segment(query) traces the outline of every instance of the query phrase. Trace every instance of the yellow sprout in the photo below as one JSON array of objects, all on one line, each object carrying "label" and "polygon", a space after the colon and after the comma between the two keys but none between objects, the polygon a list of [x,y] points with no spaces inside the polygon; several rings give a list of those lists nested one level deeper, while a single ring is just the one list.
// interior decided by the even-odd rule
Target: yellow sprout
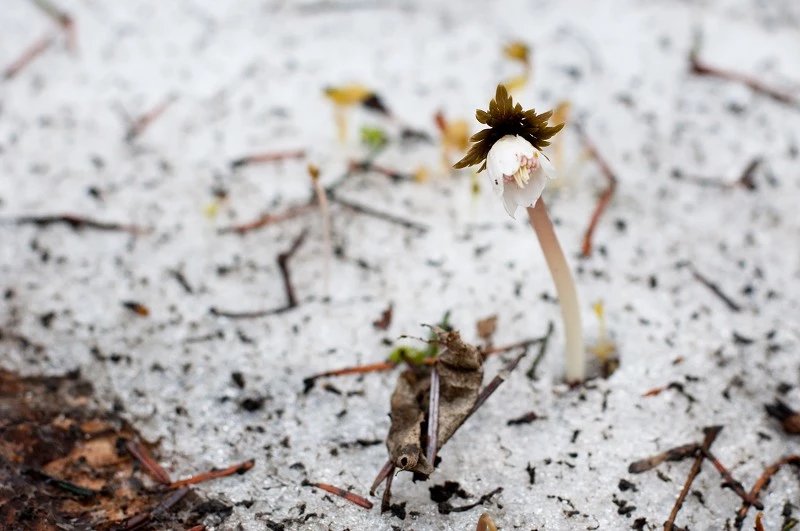
[{"label": "yellow sprout", "polygon": [[325,94],[334,104],[342,106],[351,106],[362,102],[371,96],[373,92],[365,86],[358,84],[348,84],[343,86],[325,88]]},{"label": "yellow sprout", "polygon": [[511,60],[522,64],[524,69],[522,74],[513,77],[503,84],[509,92],[517,92],[523,89],[530,80],[532,72],[530,49],[527,44],[521,41],[514,41],[503,47],[503,53],[505,57]]},{"label": "yellow sprout", "polygon": [[590,349],[593,354],[603,363],[608,362],[616,352],[616,345],[608,336],[603,302],[601,300],[594,303],[592,307],[598,321],[598,341]]},{"label": "yellow sprout", "polygon": [[530,65],[530,49],[528,45],[521,41],[512,41],[503,47],[503,52],[506,57],[512,60],[520,62],[526,65]]},{"label": "yellow sprout", "polygon": [[362,85],[353,83],[336,87],[329,87],[325,88],[324,92],[326,96],[334,105],[334,118],[336,125],[338,138],[341,143],[345,143],[347,139],[347,122],[346,109],[355,105],[362,103],[373,95],[372,91]]}]

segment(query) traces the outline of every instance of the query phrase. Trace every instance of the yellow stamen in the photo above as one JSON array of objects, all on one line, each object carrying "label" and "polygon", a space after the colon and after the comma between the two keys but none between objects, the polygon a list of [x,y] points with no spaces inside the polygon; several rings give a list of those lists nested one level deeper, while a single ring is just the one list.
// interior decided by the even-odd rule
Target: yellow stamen
[{"label": "yellow stamen", "polygon": [[527,184],[530,179],[530,174],[527,166],[523,166],[518,167],[520,168],[514,173],[513,177],[517,185],[522,188]]}]

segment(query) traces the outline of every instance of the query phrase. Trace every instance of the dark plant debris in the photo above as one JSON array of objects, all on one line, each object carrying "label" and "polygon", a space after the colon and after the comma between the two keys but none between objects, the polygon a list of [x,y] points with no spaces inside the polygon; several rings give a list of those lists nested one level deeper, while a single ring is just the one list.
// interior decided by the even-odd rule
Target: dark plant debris
[{"label": "dark plant debris", "polygon": [[210,503],[187,487],[199,482],[245,471],[252,467],[252,461],[174,482],[151,454],[151,447],[142,441],[136,430],[113,409],[101,408],[93,396],[93,387],[76,372],[60,377],[22,377],[6,371],[0,371],[0,457],[0,527],[7,529],[32,529],[54,531],[61,529],[129,530],[142,529],[157,521],[159,528],[188,528],[209,511],[202,508]]}]

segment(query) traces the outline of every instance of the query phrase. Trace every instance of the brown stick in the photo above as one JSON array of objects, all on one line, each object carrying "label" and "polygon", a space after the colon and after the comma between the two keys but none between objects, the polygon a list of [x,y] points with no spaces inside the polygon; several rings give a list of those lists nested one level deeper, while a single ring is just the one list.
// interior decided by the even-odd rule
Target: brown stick
[{"label": "brown stick", "polygon": [[58,215],[25,216],[4,220],[2,221],[9,221],[20,225],[27,224],[31,224],[41,227],[45,227],[56,224],[65,224],[74,230],[78,230],[86,228],[95,230],[125,232],[136,235],[144,234],[150,232],[150,230],[134,225],[129,225],[112,222],[104,222],[72,214],[56,214]]},{"label": "brown stick", "polygon": [[[779,460],[771,465],[767,466],[750,491],[749,496],[752,500],[757,500],[761,490],[767,486],[773,476],[779,471],[781,467],[788,464],[800,467],[800,455],[790,455]],[[744,501],[736,516],[736,523],[740,526],[742,521],[746,518],[751,503]]]},{"label": "brown stick", "polygon": [[711,450],[700,448],[706,457],[720,473],[725,481],[726,485],[730,486],[733,491],[745,502],[749,503],[761,511],[764,508],[762,503],[757,498],[753,497],[746,493],[742,484],[734,478],[724,465],[709,451]]},{"label": "brown stick", "polygon": [[67,13],[59,9],[47,0],[33,0],[34,5],[35,4],[58,24],[65,33],[67,41],[67,48],[70,52],[74,52],[77,48],[76,41],[76,35],[74,19]]},{"label": "brown stick", "polygon": [[705,451],[708,451],[721,430],[722,426],[712,426],[704,429],[705,435],[704,440],[696,457],[686,481],[664,526],[664,531],[673,531],[675,528],[675,520],[690,489],[693,481],[701,470],[702,462],[705,457]]},{"label": "brown stick", "polygon": [[287,300],[286,305],[273,309],[249,312],[232,312],[220,310],[213,307],[209,309],[213,315],[237,319],[257,318],[282,313],[293,309],[298,305],[288,266],[289,261],[298,250],[307,236],[308,230],[304,229],[294,241],[289,250],[278,255],[277,261],[283,281]]},{"label": "brown stick", "polygon": [[666,461],[678,461],[695,455],[699,449],[699,445],[694,443],[678,446],[650,457],[635,461],[629,465],[628,472],[634,474],[638,474],[652,469]]},{"label": "brown stick", "polygon": [[293,150],[278,152],[272,152],[249,155],[235,159],[230,163],[231,169],[236,169],[243,166],[275,162],[292,159],[300,159],[306,156],[306,152],[302,149]]},{"label": "brown stick", "polygon": [[425,225],[363,205],[352,202],[346,199],[341,198],[330,188],[328,188],[328,199],[332,202],[336,203],[355,212],[369,216],[410,229],[415,230],[420,233],[424,233],[428,231],[429,227]]},{"label": "brown stick", "polygon": [[379,485],[389,476],[393,474],[395,467],[391,460],[387,460],[383,466],[374,480],[371,486],[370,491],[370,495],[374,495]]},{"label": "brown stick", "polygon": [[359,171],[360,172],[365,172],[372,171],[378,173],[387,177],[394,181],[413,180],[413,176],[374,163],[370,160],[365,160],[363,161],[350,161],[349,166],[351,172]]},{"label": "brown stick", "polygon": [[581,253],[585,259],[591,255],[593,246],[592,241],[594,233],[600,218],[605,211],[613,196],[617,186],[618,180],[615,174],[605,159],[601,156],[599,151],[595,145],[586,134],[582,127],[578,124],[574,124],[574,128],[577,132],[580,139],[584,147],[599,166],[601,171],[608,183],[606,188],[599,197],[588,226],[584,234]]},{"label": "brown stick", "polygon": [[147,448],[137,441],[129,440],[126,443],[126,448],[141,464],[147,473],[154,479],[160,483],[167,485],[171,484],[172,481],[169,475],[152,456]]},{"label": "brown stick", "polygon": [[230,476],[236,474],[243,474],[252,468],[255,463],[255,459],[250,460],[218,470],[214,469],[203,473],[197,474],[185,479],[170,483],[169,488],[174,489],[196,484],[215,479]]},{"label": "brown stick", "polygon": [[125,137],[126,142],[130,142],[134,140],[144,132],[155,120],[161,116],[176,99],[174,96],[170,96],[157,106],[134,121],[129,127]]},{"label": "brown stick", "polygon": [[700,282],[715,294],[731,311],[740,312],[742,308],[726,294],[722,290],[719,285],[709,280],[695,269],[693,265],[690,265],[694,278]]},{"label": "brown stick", "polygon": [[265,214],[252,221],[243,224],[226,227],[218,229],[218,234],[235,233],[241,235],[261,228],[276,223],[295,218],[317,209],[319,205],[314,201],[307,204],[291,207],[279,214]]},{"label": "brown stick", "polygon": [[364,497],[343,489],[329,484],[304,481],[302,486],[309,486],[319,488],[333,494],[341,497],[350,502],[370,510],[373,506],[373,503]]},{"label": "brown stick", "polygon": [[126,531],[131,531],[141,528],[147,524],[155,517],[173,508],[191,490],[187,487],[175,491],[166,496],[156,507],[151,510],[137,515],[127,520],[122,528]]},{"label": "brown stick", "polygon": [[391,488],[393,480],[394,474],[394,466],[392,466],[390,471],[385,480],[385,486],[383,494],[381,500],[381,514],[391,509],[390,501],[391,503]]},{"label": "brown stick", "polygon": [[30,46],[24,50],[22,54],[5,69],[3,76],[5,80],[9,80],[16,76],[24,67],[31,63],[34,59],[38,57],[53,44],[53,38],[46,36],[37,40]]},{"label": "brown stick", "polygon": [[783,91],[774,88],[753,77],[743,73],[727,70],[710,65],[700,60],[697,51],[693,50],[690,55],[690,64],[691,72],[696,75],[714,77],[743,84],[755,92],[765,95],[779,102],[792,105],[798,104],[797,98]]}]

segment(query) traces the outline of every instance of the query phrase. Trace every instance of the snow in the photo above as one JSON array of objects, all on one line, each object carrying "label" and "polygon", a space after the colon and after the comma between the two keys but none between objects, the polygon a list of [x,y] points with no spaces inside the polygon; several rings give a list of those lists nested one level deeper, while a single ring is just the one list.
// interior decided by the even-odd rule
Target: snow
[{"label": "snow", "polygon": [[[640,517],[654,530],[663,524],[691,466],[689,461],[660,465],[668,483],[652,472],[628,475],[629,462],[702,437],[702,426],[725,426],[712,450],[748,488],[766,465],[800,449],[764,412],[763,405],[776,397],[800,405],[800,336],[798,111],[734,83],[689,75],[687,57],[696,31],[703,31],[702,60],[790,90],[800,81],[800,9],[795,2],[524,1],[178,1],[64,1],[58,4],[76,19],[79,50],[73,57],[58,43],[0,88],[0,217],[67,212],[153,228],[146,236],[0,223],[0,291],[14,290],[0,306],[0,327],[46,346],[44,355],[3,340],[1,365],[30,375],[80,369],[109,400],[117,397],[136,426],[159,445],[172,476],[255,457],[257,466],[245,475],[204,484],[198,490],[239,505],[219,529],[255,529],[292,517],[302,529],[470,529],[487,510],[501,529],[625,529]],[[403,123],[435,133],[433,113],[472,120],[475,107],[485,108],[497,83],[519,72],[499,51],[514,38],[533,46],[534,80],[517,98],[541,112],[566,98],[619,177],[620,186],[595,235],[595,254],[578,258],[582,234],[604,181],[597,165],[581,157],[574,131],[564,130],[572,172],[544,193],[563,245],[576,269],[588,337],[597,334],[590,303],[602,299],[622,365],[612,377],[573,391],[560,384],[563,342],[552,282],[529,226],[509,219],[486,181],[479,197],[471,197],[468,174],[433,176],[427,183],[393,183],[375,172],[352,176],[338,191],[342,197],[425,224],[425,234],[332,206],[334,243],[345,255],[330,262],[330,293],[324,293],[321,221],[315,213],[240,236],[216,230],[306,201],[311,195],[305,164],[317,163],[327,185],[344,173],[348,159],[365,155],[357,143],[359,124],[383,122],[360,111],[352,114],[349,146],[341,147],[322,87],[357,81],[375,89]],[[542,335],[552,320],[557,328],[535,381],[526,377],[534,352],[445,448],[431,483],[412,483],[404,473],[394,478],[394,502],[408,504],[405,522],[300,485],[304,479],[334,484],[364,495],[386,457],[384,445],[349,445],[357,440],[383,440],[389,426],[389,397],[397,373],[330,379],[341,395],[317,387],[303,395],[303,378],[318,371],[383,360],[400,334],[420,336],[448,310],[466,337],[474,341],[476,320],[498,314],[497,345]],[[719,529],[734,516],[740,501],[707,463],[689,495],[676,523],[694,529]],[[0,21],[0,65],[10,64],[33,40],[58,29],[28,1],[5,0]],[[305,227],[310,236],[290,263],[300,307],[281,314],[246,320],[215,317],[208,308],[245,311],[279,307],[286,299],[275,259]],[[504,491],[483,508],[441,516],[427,488],[454,480],[476,498],[502,485]],[[766,528],[778,527],[784,503],[800,498],[797,479],[782,471],[762,496]],[[391,146],[377,161],[404,171],[439,163],[435,148]],[[229,170],[229,161],[249,153],[306,148],[307,159]],[[130,118],[146,113],[172,95],[178,98],[132,145],[123,141]],[[755,174],[756,189],[699,185],[693,175],[732,184],[755,155],[765,159]],[[742,306],[736,313],[693,277],[693,267]],[[205,214],[219,186],[230,194],[214,219]],[[394,319],[385,333],[370,324],[392,302]],[[249,396],[266,396],[263,409],[247,413],[236,404]],[[148,305],[151,317],[137,317],[120,304],[129,299]],[[679,381],[694,402],[672,389],[646,398],[645,391]],[[507,421],[533,410],[547,418],[510,427]],[[637,507],[629,516],[618,514],[614,496]],[[172,275],[181,270],[194,292],[187,293]],[[240,391],[230,377],[242,371],[247,387]],[[637,485],[636,492],[618,490],[621,477]],[[499,372],[503,361],[492,359],[486,374]],[[50,328],[39,321],[47,312],[56,312]],[[530,485],[526,465],[536,468],[536,483]],[[753,342],[735,342],[734,331]]]}]

